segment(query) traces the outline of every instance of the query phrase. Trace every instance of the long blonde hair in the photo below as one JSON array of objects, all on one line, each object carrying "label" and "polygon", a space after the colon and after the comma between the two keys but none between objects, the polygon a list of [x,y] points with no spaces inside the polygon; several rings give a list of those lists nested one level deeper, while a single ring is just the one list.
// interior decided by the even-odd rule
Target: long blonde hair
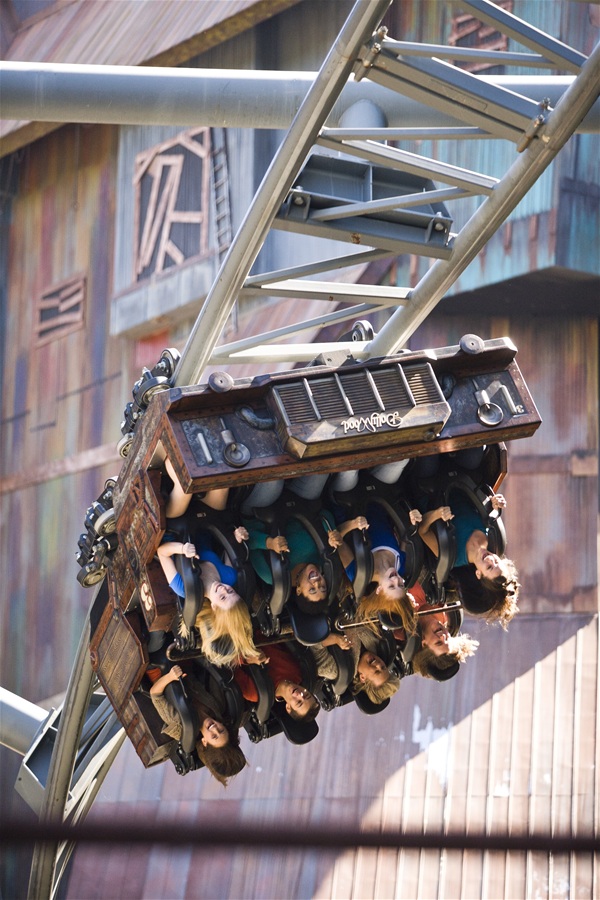
[{"label": "long blonde hair", "polygon": [[369,621],[377,618],[378,613],[382,612],[400,616],[405,630],[408,635],[414,634],[416,630],[417,620],[411,603],[406,593],[401,599],[391,597],[383,590],[377,592],[378,582],[372,582],[368,587],[372,589],[360,599],[356,611],[355,621],[364,621],[374,632],[379,632],[379,623],[375,621]]},{"label": "long blonde hair", "polygon": [[250,614],[245,602],[241,600],[228,610],[223,610],[206,602],[197,617],[195,624],[200,633],[203,653],[210,662],[219,666],[236,666],[244,659],[260,658],[261,654],[254,644]]}]

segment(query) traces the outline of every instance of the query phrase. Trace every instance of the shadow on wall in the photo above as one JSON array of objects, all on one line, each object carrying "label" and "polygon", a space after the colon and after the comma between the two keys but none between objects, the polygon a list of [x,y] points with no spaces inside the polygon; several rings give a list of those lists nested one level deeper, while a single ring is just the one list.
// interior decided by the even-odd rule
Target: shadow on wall
[{"label": "shadow on wall", "polygon": [[[474,620],[465,620],[464,630],[481,641],[480,649],[454,680],[441,684],[415,676],[407,678],[387,709],[377,716],[365,716],[352,705],[319,716],[320,733],[313,743],[297,748],[279,736],[256,745],[241,740],[250,766],[223,791],[204,771],[179,778],[169,764],[145,771],[128,744],[119,755],[91,815],[96,819],[152,817],[159,831],[161,818],[188,821],[191,831],[201,836],[211,818],[233,821],[239,824],[277,822],[296,826],[299,833],[314,827],[396,828],[434,831],[441,826],[446,795],[454,791],[450,809],[461,809],[460,786],[447,784],[450,764],[476,767],[480,781],[486,785],[494,733],[505,747],[518,738],[534,741],[533,719],[545,722],[556,705],[555,694],[574,683],[574,667],[565,665],[565,673],[552,669],[556,660],[584,652],[597,639],[589,615],[518,616],[507,633]],[[67,896],[87,898],[157,896],[207,898],[310,898],[316,896],[376,896],[376,862],[373,866],[373,885],[360,881],[357,857],[346,864],[347,855],[310,851],[250,852],[213,848],[207,853],[187,847],[177,854],[157,847],[135,849],[135,867],[130,849],[81,847],[73,860]],[[525,689],[519,706],[522,728],[517,734],[511,717],[516,713],[511,695],[501,693],[523,675],[530,687],[533,677],[542,677],[541,710]],[[348,880],[346,893],[335,893],[335,886],[340,878]],[[465,821],[449,821],[451,828],[462,828]],[[478,726],[475,740],[470,732],[476,717]],[[475,800],[485,802],[486,786]],[[551,743],[553,731],[548,725],[547,738]],[[533,670],[544,661],[541,673]],[[488,704],[495,697],[494,712]]]}]

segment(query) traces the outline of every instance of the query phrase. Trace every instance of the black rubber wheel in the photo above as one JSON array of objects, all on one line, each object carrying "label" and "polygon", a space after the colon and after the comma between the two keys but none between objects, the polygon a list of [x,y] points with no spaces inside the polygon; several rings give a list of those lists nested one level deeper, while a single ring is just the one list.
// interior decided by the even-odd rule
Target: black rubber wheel
[{"label": "black rubber wheel", "polygon": [[161,376],[148,379],[140,386],[135,398],[139,406],[143,408],[148,405],[153,396],[158,393],[169,389],[170,385],[167,379]]},{"label": "black rubber wheel", "polygon": [[216,393],[225,393],[230,391],[233,386],[234,382],[233,378],[226,372],[214,372],[209,375],[208,382],[209,387]]},{"label": "black rubber wheel", "polygon": [[464,334],[459,341],[459,346],[462,352],[471,355],[476,355],[484,351],[484,340],[475,334]]},{"label": "black rubber wheel", "polygon": [[168,348],[162,351],[159,363],[163,363],[164,373],[165,377],[170,378],[172,377],[178,364],[180,359],[180,352],[174,348]]},{"label": "black rubber wheel", "polygon": [[360,320],[355,322],[351,331],[351,338],[353,342],[360,341],[369,341],[374,339],[374,329],[371,323],[367,320]]}]

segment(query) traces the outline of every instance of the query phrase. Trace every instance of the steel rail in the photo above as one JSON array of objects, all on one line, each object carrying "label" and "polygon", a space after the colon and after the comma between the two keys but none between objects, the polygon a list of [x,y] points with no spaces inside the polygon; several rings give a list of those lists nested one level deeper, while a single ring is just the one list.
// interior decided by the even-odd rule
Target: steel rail
[{"label": "steel rail", "polygon": [[394,353],[402,346],[436,306],[447,291],[472,261],[556,156],[595,102],[600,93],[600,44],[598,44],[554,110],[548,113],[547,122],[540,133],[518,157],[498,184],[455,238],[451,257],[447,260],[437,260],[411,292],[408,304],[396,311],[368,346],[368,355],[383,356]]},{"label": "steel rail", "polygon": [[[75,661],[72,668],[61,715],[55,745],[50,764],[44,797],[39,817],[39,828],[60,828],[63,820],[81,734],[93,687],[93,675],[89,653],[88,619],[82,631]],[[34,849],[30,875],[28,897],[40,900],[51,897],[59,845],[63,839],[57,832],[54,840],[37,843]],[[95,591],[92,603],[103,586],[102,582]]]}]

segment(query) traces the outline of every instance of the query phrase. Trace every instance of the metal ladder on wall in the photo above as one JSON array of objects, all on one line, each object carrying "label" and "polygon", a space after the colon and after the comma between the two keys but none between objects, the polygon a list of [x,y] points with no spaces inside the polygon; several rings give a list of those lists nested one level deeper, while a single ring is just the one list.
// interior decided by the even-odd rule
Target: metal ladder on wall
[{"label": "metal ladder on wall", "polygon": [[233,238],[231,215],[227,146],[225,128],[211,128],[212,175],[213,179],[215,213],[214,218],[218,256],[221,263],[224,258]]},{"label": "metal ladder on wall", "polygon": [[[283,141],[224,260],[191,333],[172,381],[175,386],[197,383],[206,365],[253,361],[306,361],[345,347],[358,359],[394,353],[419,325],[553,159],[590,108],[600,91],[600,47],[588,59],[485,0],[463,0],[461,6],[534,51],[522,54],[410,44],[392,40],[378,27],[392,0],[358,1],[336,40]],[[125,735],[115,732],[109,711],[99,712],[85,629],[60,716],[54,717],[39,739],[51,759],[39,804],[40,821],[75,822],[85,816]],[[385,117],[375,103],[357,110],[361,124],[328,130],[326,120],[351,74],[434,107],[446,121],[436,128],[386,128]],[[302,319],[302,304],[298,302],[299,321],[278,330],[219,347],[218,340],[239,296],[245,295],[325,299],[333,310],[307,321]],[[566,69],[578,75],[554,111],[452,66],[449,60],[490,60],[496,63]],[[399,148],[389,142],[475,140],[487,138],[510,140],[520,152],[500,179]],[[357,245],[360,250],[282,270],[249,274],[261,248],[274,227]],[[387,287],[316,280],[316,276],[407,253],[434,260],[415,287]],[[349,343],[284,343],[304,330],[344,322],[379,309],[393,312],[376,337]],[[30,897],[54,897],[74,844],[56,840],[36,845],[31,871]],[[467,197],[483,197],[481,204],[458,232],[445,205]]]}]

